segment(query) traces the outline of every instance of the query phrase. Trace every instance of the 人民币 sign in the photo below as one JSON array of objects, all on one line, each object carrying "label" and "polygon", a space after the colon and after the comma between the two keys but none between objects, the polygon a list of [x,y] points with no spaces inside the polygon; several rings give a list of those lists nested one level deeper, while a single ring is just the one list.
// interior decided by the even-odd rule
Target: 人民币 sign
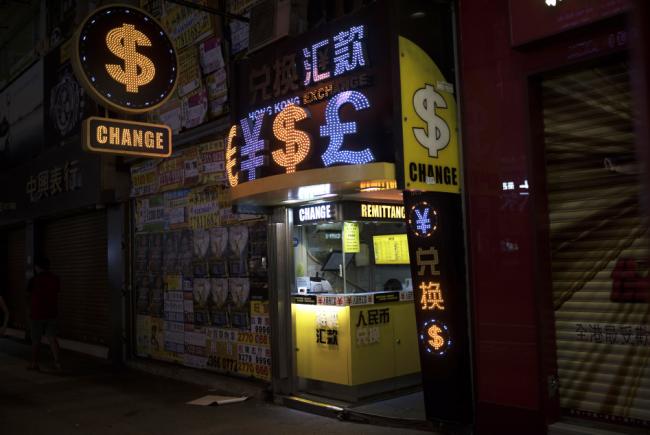
[{"label": "\u4eba\u6c11\u5e01 sign", "polygon": [[289,174],[304,170],[326,168],[338,165],[359,165],[377,162],[394,162],[392,118],[391,63],[387,53],[390,47],[387,12],[383,3],[369,5],[361,13],[347,17],[334,24],[272,46],[238,64],[234,111],[236,117],[228,138],[226,160],[229,184],[233,186],[273,175]]},{"label": "\u4eba\u6c11\u5e01 sign", "polygon": [[143,113],[162,105],[173,92],[176,86],[178,72],[176,52],[171,41],[160,24],[151,16],[139,9],[124,5],[110,5],[98,9],[90,14],[81,25],[74,40],[75,44],[72,51],[74,71],[80,82],[93,98],[109,109],[125,113]]},{"label": "\u4eba\u6c11\u5e01 sign", "polygon": [[97,117],[90,117],[83,122],[83,147],[89,151],[116,154],[134,155],[152,157],[169,157],[172,153],[172,132],[169,126]]}]

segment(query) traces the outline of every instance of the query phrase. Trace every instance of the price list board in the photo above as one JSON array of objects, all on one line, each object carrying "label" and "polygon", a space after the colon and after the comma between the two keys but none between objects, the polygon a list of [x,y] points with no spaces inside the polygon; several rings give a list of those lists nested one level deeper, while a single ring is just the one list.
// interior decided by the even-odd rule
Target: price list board
[{"label": "price list board", "polygon": [[375,263],[379,265],[392,265],[409,264],[409,256],[407,235],[403,234],[399,234],[395,235],[383,235],[373,236],[373,244],[375,259]]}]

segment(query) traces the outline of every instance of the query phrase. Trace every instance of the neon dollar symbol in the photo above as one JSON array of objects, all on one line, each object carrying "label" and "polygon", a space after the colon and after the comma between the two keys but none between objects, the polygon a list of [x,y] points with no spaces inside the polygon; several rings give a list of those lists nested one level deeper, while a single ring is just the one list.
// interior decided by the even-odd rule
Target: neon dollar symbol
[{"label": "neon dollar symbol", "polygon": [[436,113],[436,109],[447,109],[447,104],[443,96],[436,92],[432,86],[427,84],[425,87],[420,89],[414,94],[413,101],[414,108],[418,116],[427,123],[427,128],[413,128],[414,135],[419,143],[424,147],[428,149],[430,157],[437,157],[439,151],[445,148],[449,144],[450,138],[450,130],[446,122]]},{"label": "neon dollar symbol", "polygon": [[439,350],[444,344],[444,340],[441,335],[439,335],[442,331],[438,326],[434,325],[430,326],[427,332],[430,338],[428,342],[435,350]]},{"label": "neon dollar symbol", "polygon": [[106,64],[105,66],[107,71],[112,78],[118,82],[126,85],[126,92],[138,93],[138,87],[145,85],[153,79],[155,74],[155,68],[153,62],[147,57],[141,54],[136,51],[136,44],[142,46],[151,46],[151,42],[147,36],[136,30],[132,24],[123,24],[122,27],[115,28],[108,32],[106,39],[107,46],[112,53],[118,57],[124,60],[124,67],[116,64]]},{"label": "neon dollar symbol", "polygon": [[273,123],[273,132],[275,137],[285,143],[285,150],[280,149],[272,152],[272,159],[279,165],[286,168],[286,173],[294,173],[298,164],[306,157],[309,152],[311,144],[310,138],[305,132],[296,129],[295,123],[309,117],[307,110],[295,105],[289,105],[282,110],[276,117]]}]

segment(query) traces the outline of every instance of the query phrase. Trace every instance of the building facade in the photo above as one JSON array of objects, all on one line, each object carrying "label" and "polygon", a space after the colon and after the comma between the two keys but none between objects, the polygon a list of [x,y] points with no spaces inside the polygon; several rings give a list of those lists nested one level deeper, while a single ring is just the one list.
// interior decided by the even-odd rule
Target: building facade
[{"label": "building facade", "polygon": [[[70,62],[77,25],[105,2],[35,2],[25,8],[19,21],[36,29],[30,37],[1,35],[2,43],[20,55],[2,70],[0,160],[0,272],[12,315],[10,325],[18,336],[29,328],[25,287],[32,274],[34,255],[46,253],[61,281],[60,332],[69,347],[110,358],[116,363],[143,359],[248,379],[270,388],[277,397],[349,405],[345,412],[385,394],[396,399],[391,411],[414,405],[436,421],[449,420],[478,434],[566,433],[568,424],[615,425],[615,430],[649,427],[650,349],[648,258],[648,5],[637,0],[418,1],[228,1],[223,10],[202,10],[162,1],[129,2],[160,21],[178,53],[178,85],[164,105],[143,115],[117,115],[92,100],[76,78]],[[91,154],[82,150],[81,123],[91,115],[165,124],[173,130],[174,155],[161,159]],[[403,191],[429,190],[434,185],[459,199],[455,228],[463,232],[447,251],[415,251],[407,240],[415,210],[405,209]],[[450,216],[440,213],[437,221],[422,221],[418,231],[430,234]],[[405,148],[408,134],[419,138],[420,161]],[[455,412],[436,416],[429,410],[434,400]],[[425,57],[433,65],[414,89]],[[429,267],[428,286],[415,276]]]}]

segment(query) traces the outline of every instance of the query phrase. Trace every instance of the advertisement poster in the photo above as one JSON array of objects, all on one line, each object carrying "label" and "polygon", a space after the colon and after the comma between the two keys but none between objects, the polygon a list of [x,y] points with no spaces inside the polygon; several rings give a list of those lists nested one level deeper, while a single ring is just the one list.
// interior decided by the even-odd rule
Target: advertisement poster
[{"label": "advertisement poster", "polygon": [[184,354],[185,330],[184,322],[178,322],[166,321],[164,324],[164,349],[169,354]]},{"label": "advertisement poster", "polygon": [[149,247],[148,248],[149,252],[148,261],[148,271],[154,274],[158,274],[162,273],[163,261],[163,233],[150,233],[148,236],[149,244],[148,242]]},{"label": "advertisement poster", "polygon": [[228,307],[227,304],[229,292],[228,279],[224,278],[210,278],[210,292],[208,302],[208,306],[210,317],[210,321],[211,325],[219,327],[224,327],[229,325]]},{"label": "advertisement poster", "polygon": [[182,110],[181,114],[182,120],[182,126],[189,129],[197,126],[203,123],[207,120],[208,108],[208,96],[206,88],[202,86],[182,97]]},{"label": "advertisement poster", "polygon": [[189,226],[189,217],[188,210],[190,189],[182,189],[164,193],[164,202],[166,221],[166,229],[174,230],[173,229],[185,228]]},{"label": "advertisement poster", "polygon": [[197,184],[199,180],[199,151],[198,147],[190,147],[192,148],[185,149],[183,153],[184,163],[184,177],[183,181],[184,187],[189,187],[193,186]]},{"label": "advertisement poster", "polygon": [[175,152],[172,156],[160,162],[158,166],[159,188],[161,192],[163,191],[177,189],[183,187],[184,179],[184,158],[182,152]]},{"label": "advertisement poster", "polygon": [[136,274],[143,274],[147,272],[148,268],[148,253],[149,251],[148,246],[149,240],[148,235],[144,234],[137,234],[135,237],[134,260],[134,269]]},{"label": "advertisement poster", "polygon": [[140,357],[148,357],[151,352],[151,325],[150,316],[146,315],[136,315],[136,354]]},{"label": "advertisement poster", "polygon": [[207,187],[200,189],[196,189],[191,192],[189,199],[189,214],[190,226],[195,229],[207,228],[219,225],[219,218],[218,191],[213,188]]},{"label": "advertisement poster", "polygon": [[199,327],[185,324],[185,344],[184,349],[183,364],[190,367],[199,368],[206,368],[207,364],[207,333],[205,327]]},{"label": "advertisement poster", "polygon": [[249,237],[248,225],[237,225],[229,227],[229,235],[228,235],[230,251],[229,268],[229,276],[247,276],[247,264]]},{"label": "advertisement poster", "polygon": [[226,255],[228,246],[228,241],[229,233],[227,227],[213,227],[209,229],[210,239],[210,246],[208,263],[209,267],[210,275],[216,277],[227,277],[227,259]]},{"label": "advertisement poster", "polygon": [[193,277],[193,230],[182,230],[180,236],[180,241],[178,254],[180,271],[184,277]]},{"label": "advertisement poster", "polygon": [[147,198],[137,199],[135,205],[136,209],[135,220],[136,230],[140,232],[149,232],[162,231],[165,226],[165,210],[164,199],[162,195],[155,195]]},{"label": "advertisement poster", "polygon": [[[215,30],[211,19],[208,13],[184,6],[165,2],[164,5],[164,13],[162,19],[163,26],[167,29],[168,33],[173,40],[175,46],[178,50],[190,46],[207,37],[215,33]],[[199,0],[194,2],[207,6],[207,0]]]},{"label": "advertisement poster", "polygon": [[[165,300],[165,321],[172,322],[183,322],[183,292],[178,290],[171,290],[167,289],[163,292]],[[165,281],[176,281],[179,276],[177,275],[168,275],[171,279]]]},{"label": "advertisement poster", "polygon": [[149,295],[149,314],[154,317],[163,318],[164,316],[164,284],[162,275],[150,275],[148,283]]},{"label": "advertisement poster", "polygon": [[196,47],[189,47],[186,49],[179,51],[178,56],[179,75],[177,91],[179,96],[182,97],[197,89],[201,86],[201,75],[199,67],[199,56]]},{"label": "advertisement poster", "polygon": [[222,52],[220,39],[216,37],[212,37],[199,44],[200,62],[202,70],[204,75],[211,73],[218,69],[224,68],[225,65]]},{"label": "advertisement poster", "polygon": [[250,282],[248,278],[229,278],[229,293],[231,297],[231,309],[230,314],[232,327],[237,328],[247,328],[250,324],[250,309],[249,305],[250,295]]},{"label": "advertisement poster", "polygon": [[180,273],[179,251],[180,239],[180,231],[171,231],[163,233],[164,241],[164,252],[163,256],[164,260],[164,271],[168,274],[176,274]]},{"label": "advertisement poster", "polygon": [[210,279],[206,278],[194,278],[193,296],[194,306],[193,305],[194,319],[194,324],[201,325],[209,325],[209,319],[208,300],[210,296]]},{"label": "advertisement poster", "polygon": [[224,143],[223,139],[213,140],[199,145],[199,166],[200,182],[203,184],[215,184],[225,182]]},{"label": "advertisement poster", "polygon": [[131,196],[134,197],[148,195],[156,193],[158,190],[158,179],[157,166],[159,162],[152,160],[148,160],[145,162],[131,167],[131,186],[132,184]]},{"label": "advertisement poster", "polygon": [[156,317],[150,317],[150,352],[151,356],[157,359],[168,361],[169,359],[169,353],[165,349],[165,335],[164,319]]},{"label": "advertisement poster", "polygon": [[194,255],[193,264],[193,273],[195,278],[199,277],[204,278],[208,276],[208,254],[210,243],[210,232],[206,229],[197,229],[193,231],[193,251]]},{"label": "advertisement poster", "polygon": [[142,275],[136,275],[135,281],[136,301],[136,310],[137,314],[145,315],[150,316],[151,312],[152,295],[151,288],[152,284],[150,276],[147,273]]}]

